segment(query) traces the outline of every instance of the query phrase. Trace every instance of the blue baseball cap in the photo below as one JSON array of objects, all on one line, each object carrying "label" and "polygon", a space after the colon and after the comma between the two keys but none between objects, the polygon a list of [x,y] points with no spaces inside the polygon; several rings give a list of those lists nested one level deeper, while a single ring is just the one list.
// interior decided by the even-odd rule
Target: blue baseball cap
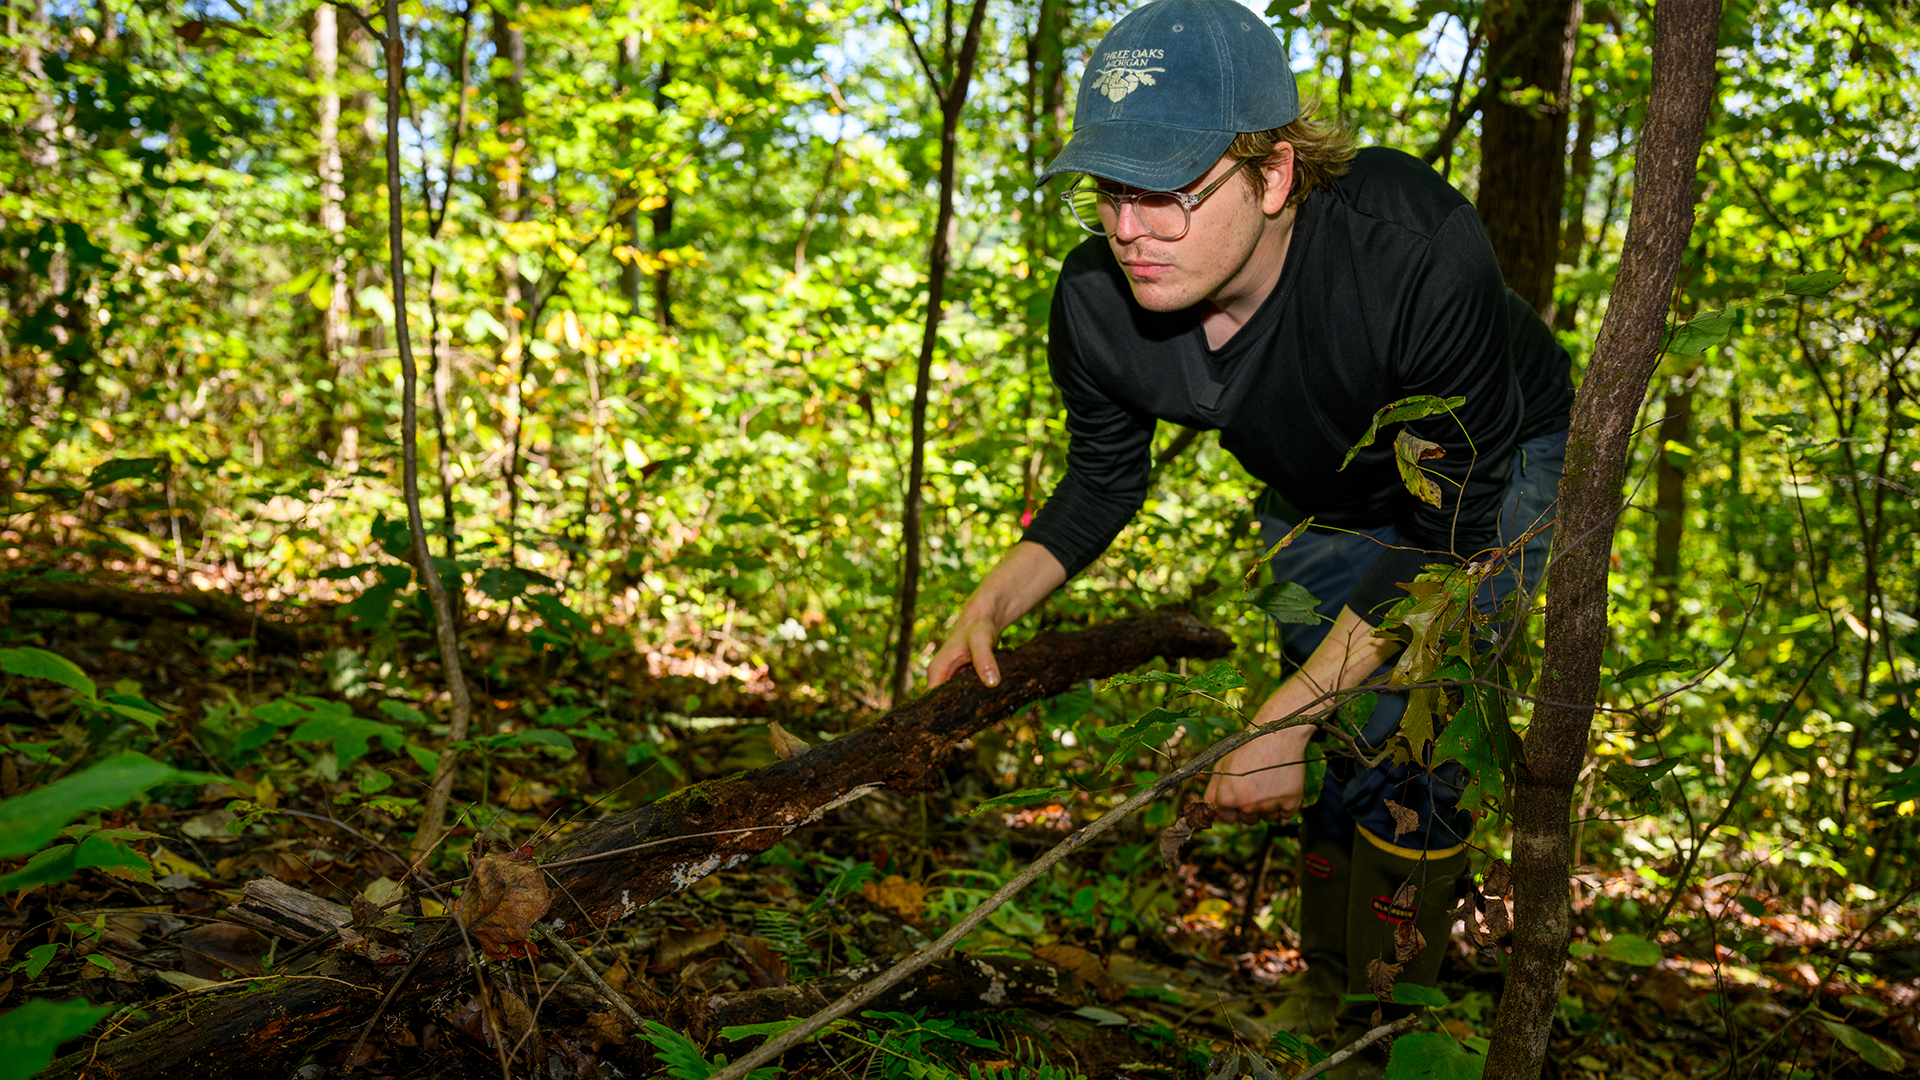
[{"label": "blue baseball cap", "polygon": [[1238,133],[1271,130],[1296,120],[1300,112],[1296,83],[1280,40],[1263,19],[1237,0],[1154,0],[1128,14],[1106,34],[1091,54],[1078,93],[1073,133],[1067,146],[1041,173],[1039,183],[1063,172],[1086,173],[1138,188],[1167,191],[1193,181],[1218,160]]}]

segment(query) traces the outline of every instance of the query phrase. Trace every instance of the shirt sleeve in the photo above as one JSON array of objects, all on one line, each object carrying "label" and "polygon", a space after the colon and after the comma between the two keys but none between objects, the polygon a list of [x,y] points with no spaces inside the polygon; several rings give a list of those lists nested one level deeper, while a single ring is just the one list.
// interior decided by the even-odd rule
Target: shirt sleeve
[{"label": "shirt sleeve", "polygon": [[1066,471],[1022,538],[1044,546],[1063,565],[1070,579],[1101,555],[1144,503],[1149,484],[1151,443],[1155,418],[1120,405],[1104,393],[1076,348],[1072,308],[1065,300],[1068,286],[1065,278],[1056,287],[1051,309],[1048,353],[1050,372],[1066,407],[1069,442]]},{"label": "shirt sleeve", "polygon": [[[1454,410],[1404,424],[1410,434],[1437,445],[1445,454],[1420,463],[1441,494],[1437,507],[1399,489],[1396,524],[1405,546],[1385,552],[1361,578],[1348,605],[1371,625],[1378,625],[1423,567],[1434,562],[1459,563],[1495,545],[1523,407],[1509,346],[1511,314],[1497,260],[1473,207],[1462,204],[1431,239],[1426,259],[1402,296],[1394,344],[1404,396],[1431,395],[1466,399]],[[1377,436],[1388,443],[1398,435],[1397,427]]]}]

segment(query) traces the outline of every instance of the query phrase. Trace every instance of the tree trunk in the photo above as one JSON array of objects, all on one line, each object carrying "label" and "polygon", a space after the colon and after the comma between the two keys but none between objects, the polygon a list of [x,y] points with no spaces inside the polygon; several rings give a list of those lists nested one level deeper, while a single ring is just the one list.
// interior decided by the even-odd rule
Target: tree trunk
[{"label": "tree trunk", "polygon": [[1519,83],[1510,94],[1494,84],[1482,112],[1481,160],[1477,206],[1508,285],[1545,317],[1552,319],[1554,273],[1560,247],[1560,219],[1566,179],[1566,122],[1573,49],[1577,42],[1581,11],[1580,0],[1492,0],[1483,13],[1488,57],[1511,57],[1499,66]]},{"label": "tree trunk", "polygon": [[1549,575],[1545,650],[1538,694],[1545,703],[1535,707],[1514,789],[1514,946],[1485,1075],[1508,1080],[1538,1078],[1545,1060],[1570,940],[1570,803],[1586,753],[1607,630],[1609,561],[1632,430],[1661,353],[1662,338],[1693,219],[1695,179],[1702,137],[1714,96],[1719,0],[1665,0],[1656,10],[1651,93],[1634,171],[1635,195],[1622,259],[1593,355],[1574,405]]},{"label": "tree trunk", "polygon": [[957,161],[957,130],[968,96],[984,20],[986,0],[975,1],[952,74],[943,89],[929,70],[928,74],[941,109],[939,201],[928,257],[928,291],[923,337],[916,370],[915,394],[912,405],[910,470],[903,508],[903,554],[901,587],[891,700],[903,702],[912,683],[912,656],[920,567],[927,407],[930,394],[931,363],[937,347],[950,254],[949,235],[953,225]]},{"label": "tree trunk", "polygon": [[310,36],[310,77],[315,86],[316,171],[319,182],[318,224],[326,250],[322,257],[328,303],[320,309],[322,353],[337,382],[341,379],[346,358],[348,327],[346,263],[345,255],[346,227],[344,176],[339,129],[341,106],[338,85],[339,34],[336,8],[323,2],[314,11]]},{"label": "tree trunk", "polygon": [[[639,190],[631,179],[617,187],[616,201],[625,205],[618,214],[626,233],[627,258],[620,262],[620,293],[627,305],[629,315],[638,317],[641,312],[643,288],[643,270],[639,256],[643,246],[640,230]],[[623,35],[619,42],[616,78],[621,95],[630,102],[640,87],[642,70],[641,37],[637,31]],[[624,157],[632,154],[633,120],[624,116],[618,127],[619,152]],[[629,18],[636,23],[644,16],[640,10],[629,11]]]},{"label": "tree trunk", "polygon": [[[507,148],[498,165],[493,211],[498,220],[509,226],[523,220],[523,178],[526,162],[524,85],[526,60],[524,32],[513,20],[516,11],[513,0],[503,0],[493,11],[490,31],[494,52],[497,139]],[[508,250],[502,260],[503,305],[507,332],[504,362],[510,372],[505,403],[508,446],[502,470],[506,508],[506,549],[508,566],[516,566],[519,499],[518,477],[525,424],[523,394],[529,354],[526,338],[530,328],[524,325],[533,290],[520,271],[518,255]]]},{"label": "tree trunk", "polygon": [[[655,321],[661,334],[670,331],[675,325],[671,302],[672,290],[671,269],[662,259],[657,263],[653,278]],[[660,204],[651,211],[652,247],[657,256],[672,244],[675,205],[671,187],[662,192]],[[675,77],[673,63],[662,60],[653,99],[657,115],[664,115],[674,104],[666,92]]]},{"label": "tree trunk", "polygon": [[[1572,151],[1569,180],[1570,198],[1567,206],[1558,259],[1559,264],[1578,267],[1588,238],[1583,220],[1592,180],[1592,151],[1597,122],[1597,106],[1593,97],[1587,96],[1581,101]],[[1555,304],[1552,324],[1555,331],[1570,332],[1576,328],[1579,303]]]},{"label": "tree trunk", "polygon": [[[545,860],[554,905],[546,924],[576,940],[714,872],[744,861],[836,808],[882,787],[911,793],[940,784],[947,759],[966,738],[1033,703],[1062,693],[1080,682],[1125,671],[1155,658],[1216,658],[1230,651],[1230,638],[1182,611],[1165,610],[1072,633],[1047,632],[1003,655],[1003,680],[988,689],[970,672],[893,711],[872,725],[765,768],[701,784],[596,823]],[[457,933],[430,949],[420,943],[435,936],[430,929],[415,939],[425,952],[407,975],[405,963],[375,965],[349,954],[335,954],[316,970],[276,986],[206,998],[127,1037],[88,1047],[56,1063],[47,1075],[135,1078],[217,1080],[284,1073],[328,1043],[352,1037],[403,975],[408,981],[390,1008],[395,1014],[429,1006],[438,995],[474,980],[474,966]],[[303,940],[313,928],[304,924],[289,931]]]},{"label": "tree trunk", "polygon": [[1683,535],[1690,437],[1694,400],[1691,372],[1681,377],[1682,388],[1663,397],[1664,414],[1656,435],[1659,441],[1656,469],[1656,516],[1653,582],[1656,592],[1652,611],[1657,617],[1655,634],[1672,641],[1679,637],[1677,594],[1681,571],[1680,548]]}]

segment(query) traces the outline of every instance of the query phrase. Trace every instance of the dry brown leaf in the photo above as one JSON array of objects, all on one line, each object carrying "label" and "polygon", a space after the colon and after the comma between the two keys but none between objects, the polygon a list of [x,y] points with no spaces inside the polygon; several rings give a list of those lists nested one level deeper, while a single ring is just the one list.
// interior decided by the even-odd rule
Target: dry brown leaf
[{"label": "dry brown leaf", "polygon": [[677,972],[688,962],[724,941],[727,935],[724,929],[713,927],[689,931],[668,929],[656,944],[648,967],[649,971],[656,973]]},{"label": "dry brown leaf", "polygon": [[786,731],[777,721],[769,721],[768,726],[771,746],[776,756],[782,760],[789,760],[804,753],[810,748],[810,744]]},{"label": "dry brown leaf", "polygon": [[1396,961],[1404,964],[1420,953],[1426,946],[1426,940],[1414,922],[1410,920],[1400,923],[1395,929],[1395,943]]},{"label": "dry brown leaf", "polygon": [[1418,904],[1418,888],[1411,880],[1402,883],[1396,891],[1393,902],[1396,907],[1405,909],[1416,912]]},{"label": "dry brown leaf", "polygon": [[550,909],[551,897],[543,874],[529,855],[517,850],[485,857],[475,863],[470,881],[457,906],[458,918],[488,956],[538,956],[538,949],[526,940],[532,925]]},{"label": "dry brown leaf", "polygon": [[196,977],[214,980],[226,978],[222,970],[251,975],[262,971],[258,960],[266,954],[270,943],[264,935],[250,928],[229,923],[209,923],[186,930],[172,937],[180,948],[182,970]]},{"label": "dry brown leaf", "polygon": [[928,889],[923,883],[910,880],[900,875],[891,875],[878,882],[869,881],[862,884],[862,896],[869,903],[908,919],[917,919],[924,910]]},{"label": "dry brown leaf", "polygon": [[1489,863],[1484,873],[1483,892],[1490,896],[1505,897],[1511,894],[1511,868],[1505,861],[1496,859]]},{"label": "dry brown leaf", "polygon": [[617,1009],[609,1009],[603,1012],[587,1014],[585,1026],[588,1043],[596,1052],[608,1045],[625,1045],[630,1037],[629,1023]]},{"label": "dry brown leaf", "polygon": [[1494,899],[1487,905],[1486,916],[1489,932],[1492,938],[1496,940],[1504,939],[1511,931],[1512,927],[1510,915],[1506,902],[1502,899]]},{"label": "dry brown leaf", "polygon": [[1183,819],[1176,821],[1161,832],[1158,843],[1159,856],[1164,866],[1171,868],[1178,864],[1180,850],[1192,839],[1194,828]]},{"label": "dry brown leaf", "polygon": [[1414,811],[1391,800],[1385,800],[1384,804],[1394,819],[1394,831],[1392,839],[1396,841],[1403,835],[1417,831],[1419,827],[1419,815]]},{"label": "dry brown leaf", "polygon": [[1070,975],[1075,988],[1089,991],[1105,1001],[1115,1001],[1125,996],[1127,988],[1116,980],[1101,959],[1085,949],[1069,945],[1055,944],[1029,949],[1033,956]]},{"label": "dry brown leaf", "polygon": [[776,949],[773,943],[763,938],[734,935],[727,940],[737,957],[745,964],[751,985],[755,989],[786,986],[789,982],[786,960]]},{"label": "dry brown leaf", "polygon": [[1403,969],[1403,965],[1398,963],[1389,964],[1380,959],[1376,958],[1369,962],[1366,971],[1369,992],[1373,993],[1379,999],[1384,1001],[1391,999],[1393,984]]}]

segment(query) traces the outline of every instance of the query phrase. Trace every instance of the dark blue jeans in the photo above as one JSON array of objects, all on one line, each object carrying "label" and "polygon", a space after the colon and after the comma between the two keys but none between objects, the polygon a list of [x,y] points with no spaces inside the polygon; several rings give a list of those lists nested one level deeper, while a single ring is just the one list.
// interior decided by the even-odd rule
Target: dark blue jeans
[{"label": "dark blue jeans", "polygon": [[[1351,844],[1355,823],[1395,845],[1426,850],[1448,849],[1465,842],[1472,832],[1472,816],[1458,805],[1468,774],[1457,762],[1430,769],[1412,763],[1397,766],[1390,760],[1370,770],[1344,755],[1331,755],[1319,800],[1303,812],[1303,833]],[[1275,581],[1294,581],[1315,596],[1323,621],[1313,624],[1280,624],[1279,631],[1286,655],[1300,663],[1318,646],[1358,581],[1386,548],[1401,542],[1397,530],[1390,525],[1358,532],[1305,532],[1269,562]],[[1563,430],[1531,438],[1517,447],[1512,475],[1499,521],[1499,540],[1505,546],[1551,518],[1564,461],[1567,432]],[[1540,530],[1476,598],[1482,611],[1489,612],[1517,588],[1536,589],[1544,572],[1552,536],[1551,527]],[[1368,747],[1382,747],[1398,728],[1407,705],[1406,694],[1382,692],[1360,735]],[[1385,804],[1388,799],[1419,814],[1419,828],[1394,840],[1394,822]],[[1258,518],[1264,541],[1274,543],[1297,523],[1263,512]]]}]

